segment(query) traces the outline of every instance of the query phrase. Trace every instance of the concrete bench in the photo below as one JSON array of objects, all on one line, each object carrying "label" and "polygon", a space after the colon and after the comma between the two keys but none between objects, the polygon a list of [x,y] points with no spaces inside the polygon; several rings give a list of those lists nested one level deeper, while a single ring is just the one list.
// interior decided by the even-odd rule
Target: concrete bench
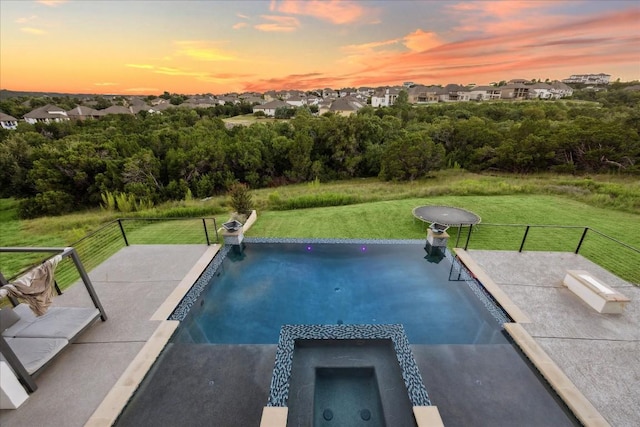
[{"label": "concrete bench", "polygon": [[590,306],[600,313],[611,314],[621,314],[630,299],[608,286],[588,272],[583,270],[568,270],[563,280],[563,284]]}]

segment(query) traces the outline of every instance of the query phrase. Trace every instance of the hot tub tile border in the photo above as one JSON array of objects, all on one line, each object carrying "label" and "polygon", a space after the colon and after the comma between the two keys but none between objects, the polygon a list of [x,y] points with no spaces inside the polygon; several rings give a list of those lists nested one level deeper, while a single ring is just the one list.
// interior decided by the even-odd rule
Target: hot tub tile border
[{"label": "hot tub tile border", "polygon": [[398,324],[370,325],[283,325],[281,328],[267,406],[272,407],[282,407],[287,405],[294,350],[296,340],[308,340],[331,339],[344,340],[377,339],[391,339],[412,406],[430,406],[431,404],[419,370],[412,353],[409,343],[402,325]]}]

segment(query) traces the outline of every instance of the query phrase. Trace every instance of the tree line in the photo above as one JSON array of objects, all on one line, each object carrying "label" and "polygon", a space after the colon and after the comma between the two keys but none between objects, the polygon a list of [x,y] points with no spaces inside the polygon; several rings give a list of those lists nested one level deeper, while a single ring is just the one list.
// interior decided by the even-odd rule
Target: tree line
[{"label": "tree line", "polygon": [[100,206],[105,194],[122,194],[148,204],[184,199],[186,195],[201,198],[223,193],[234,183],[239,182],[258,188],[320,179],[326,181],[364,177],[378,177],[384,180],[413,180],[423,178],[438,169],[456,167],[478,172],[493,171],[528,173],[551,171],[562,173],[640,173],[640,95],[632,93],[612,105],[588,102],[558,101],[494,102],[413,106],[402,98],[394,106],[376,109],[366,107],[347,117],[328,113],[317,118],[306,108],[299,108],[291,119],[271,122],[260,120],[248,126],[227,127],[212,109],[170,109],[161,114],[111,115],[94,120],[32,125],[21,123],[16,131],[0,131],[0,197],[22,198],[20,212],[23,217],[58,214],[81,208]]}]

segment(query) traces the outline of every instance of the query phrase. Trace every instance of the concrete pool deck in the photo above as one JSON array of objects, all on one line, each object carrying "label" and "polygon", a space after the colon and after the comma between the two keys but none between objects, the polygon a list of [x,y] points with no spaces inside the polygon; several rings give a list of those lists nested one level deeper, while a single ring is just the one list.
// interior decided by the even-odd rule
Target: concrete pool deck
[{"label": "concrete pool deck", "polygon": [[[176,324],[164,320],[219,247],[200,245],[151,245],[126,247],[89,273],[110,319],[97,323],[66,350],[36,379],[39,388],[18,410],[0,410],[0,426],[110,426],[163,347]],[[626,283],[581,257],[570,254],[527,252],[469,251],[468,256],[491,278],[530,322],[518,324],[604,418],[604,423],[594,421],[588,425],[640,426],[640,414],[635,398],[640,392],[640,367],[637,361],[640,348],[640,289]],[[433,403],[438,406],[445,426],[462,425],[474,419],[474,425],[514,425],[546,425],[531,421],[527,424],[518,423],[517,405],[544,408],[547,402],[538,403],[527,390],[528,369],[506,346],[411,346]],[[174,394],[193,399],[194,408],[205,408],[218,401],[219,425],[259,425],[261,411],[267,399],[276,346],[216,346],[189,345],[188,358],[182,358],[168,347],[159,360],[169,360],[165,389],[175,386]],[[561,284],[565,269],[589,270],[632,299],[622,315],[605,315],[594,312]],[[60,305],[91,305],[83,287],[75,285],[55,300]],[[185,390],[183,372],[210,373],[204,385],[191,384]],[[243,397],[256,402],[256,410],[243,408],[235,397]],[[465,387],[465,402],[455,402],[456,387]],[[501,375],[505,376],[504,385],[483,386]],[[446,372],[464,374],[461,380],[451,381]],[[486,418],[468,412],[485,408]],[[428,368],[442,362],[438,371]],[[199,386],[207,394],[199,398]],[[482,361],[492,361],[492,370]],[[184,371],[173,370],[180,363]],[[185,420],[183,425],[199,425]],[[251,371],[241,368],[252,365]]]}]

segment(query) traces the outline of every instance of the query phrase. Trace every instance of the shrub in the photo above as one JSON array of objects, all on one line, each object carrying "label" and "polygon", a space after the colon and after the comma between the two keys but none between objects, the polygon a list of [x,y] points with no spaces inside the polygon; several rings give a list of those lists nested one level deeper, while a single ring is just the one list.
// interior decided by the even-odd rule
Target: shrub
[{"label": "shrub", "polygon": [[231,185],[229,191],[230,201],[231,205],[235,212],[239,214],[249,215],[251,212],[253,204],[252,199],[249,188],[246,184],[242,183],[235,183]]},{"label": "shrub", "polygon": [[38,194],[32,198],[22,200],[19,205],[19,216],[22,218],[32,218],[49,215],[61,215],[72,211],[75,209],[74,200],[72,196],[62,191],[48,191]]}]

